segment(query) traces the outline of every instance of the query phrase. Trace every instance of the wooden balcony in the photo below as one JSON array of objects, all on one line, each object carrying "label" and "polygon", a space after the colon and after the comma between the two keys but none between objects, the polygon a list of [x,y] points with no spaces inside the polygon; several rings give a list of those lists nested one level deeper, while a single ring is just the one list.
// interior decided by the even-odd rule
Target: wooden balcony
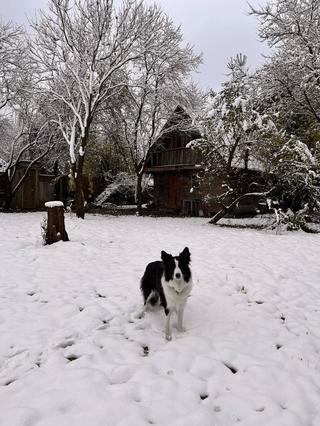
[{"label": "wooden balcony", "polygon": [[174,149],[164,150],[160,151],[160,150],[153,153],[152,154],[147,167],[146,171],[149,172],[164,170],[187,169],[192,169],[199,168],[201,163],[201,154],[195,151],[190,148],[176,148]]}]

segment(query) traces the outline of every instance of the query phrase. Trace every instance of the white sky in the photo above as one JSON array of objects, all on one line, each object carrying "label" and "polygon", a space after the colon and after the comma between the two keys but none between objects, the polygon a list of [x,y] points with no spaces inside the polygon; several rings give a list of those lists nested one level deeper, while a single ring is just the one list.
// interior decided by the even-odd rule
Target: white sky
[{"label": "white sky", "polygon": [[[159,0],[157,1],[175,22],[182,26],[186,41],[195,46],[196,52],[203,52],[203,58],[204,62],[195,78],[203,88],[211,87],[215,89],[219,88],[221,82],[225,81],[226,64],[231,56],[241,52],[247,55],[250,67],[254,68],[263,62],[262,54],[267,52],[267,47],[259,41],[257,30],[257,22],[255,18],[247,15],[249,8],[246,0]],[[21,24],[27,22],[27,16],[33,16],[37,8],[46,8],[48,0],[0,0],[0,15],[4,21],[11,20]],[[256,6],[265,4],[267,0],[251,0],[250,3]]]}]

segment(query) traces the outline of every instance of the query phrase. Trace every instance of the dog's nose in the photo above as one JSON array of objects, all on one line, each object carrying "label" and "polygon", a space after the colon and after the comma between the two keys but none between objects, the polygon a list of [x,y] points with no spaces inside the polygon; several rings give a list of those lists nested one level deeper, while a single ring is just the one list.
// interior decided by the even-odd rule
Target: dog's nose
[{"label": "dog's nose", "polygon": [[176,273],[175,275],[177,279],[178,277],[178,280],[181,276],[181,274],[180,273]]}]

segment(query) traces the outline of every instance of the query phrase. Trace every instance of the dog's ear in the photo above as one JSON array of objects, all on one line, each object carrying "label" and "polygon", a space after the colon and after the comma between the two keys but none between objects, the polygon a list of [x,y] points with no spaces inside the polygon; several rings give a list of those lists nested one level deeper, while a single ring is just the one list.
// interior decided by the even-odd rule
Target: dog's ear
[{"label": "dog's ear", "polygon": [[188,247],[185,247],[183,251],[178,255],[182,258],[189,264],[191,260],[191,255],[189,250]]},{"label": "dog's ear", "polygon": [[161,258],[163,262],[164,262],[170,258],[172,257],[171,254],[166,253],[165,251],[161,251]]}]

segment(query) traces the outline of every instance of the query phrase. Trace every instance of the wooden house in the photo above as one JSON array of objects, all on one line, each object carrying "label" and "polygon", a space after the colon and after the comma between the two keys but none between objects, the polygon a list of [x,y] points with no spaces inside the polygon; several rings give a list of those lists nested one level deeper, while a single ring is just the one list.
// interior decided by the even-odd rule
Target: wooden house
[{"label": "wooden house", "polygon": [[[194,216],[212,216],[221,209],[221,205],[215,201],[215,197],[225,191],[225,181],[233,182],[233,186],[237,187],[240,193],[247,192],[251,182],[263,183],[263,173],[248,164],[248,159],[242,164],[235,168],[230,176],[213,176],[201,182],[201,188],[198,175],[202,175],[203,170],[201,153],[187,147],[190,141],[201,138],[199,130],[192,128],[190,116],[179,106],[163,129],[162,135],[156,142],[153,148],[145,172],[153,175],[154,185],[154,206],[157,211],[172,214],[180,214]],[[261,209],[260,199],[255,197],[246,197],[240,201],[232,212],[233,215],[252,215]],[[211,194],[211,201],[204,202],[204,194]]]},{"label": "wooden house", "polygon": [[154,182],[154,205],[156,210],[168,213],[176,214],[197,215],[202,214],[202,204],[200,195],[193,189],[196,187],[197,173],[201,167],[200,162],[199,154],[187,146],[190,141],[201,137],[199,130],[192,128],[191,118],[181,107],[177,107],[173,114],[164,127],[162,134],[156,142],[152,150],[149,161],[145,170],[146,173],[152,174]]},{"label": "wooden house", "polygon": [[[35,210],[44,208],[44,202],[54,199],[55,188],[54,183],[55,176],[54,175],[43,172],[39,164],[33,164],[29,170],[27,176],[11,202],[11,208],[21,210]],[[12,182],[11,183],[8,176],[5,172],[0,173],[0,206],[3,208],[9,195],[10,187],[13,188],[25,173],[30,163],[29,161],[21,161],[17,167],[16,173]]]}]

